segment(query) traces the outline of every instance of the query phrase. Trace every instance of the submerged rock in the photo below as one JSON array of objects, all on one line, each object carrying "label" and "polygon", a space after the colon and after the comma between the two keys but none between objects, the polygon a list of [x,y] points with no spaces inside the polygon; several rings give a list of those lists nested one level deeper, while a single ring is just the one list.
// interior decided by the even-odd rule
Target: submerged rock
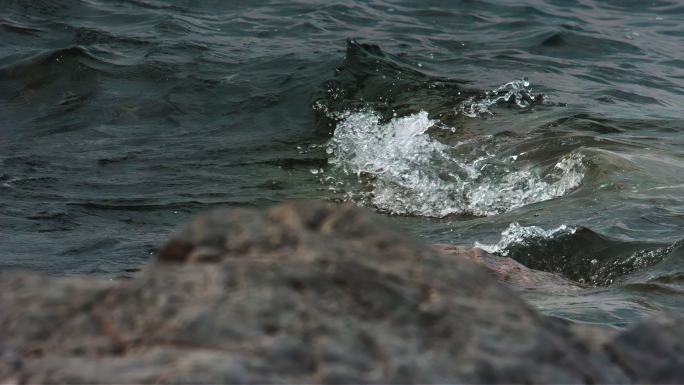
[{"label": "submerged rock", "polygon": [[[586,383],[684,381],[682,361],[684,331],[674,326],[683,319],[677,316],[643,323],[626,332],[601,334],[601,330],[542,316],[510,289],[455,249],[447,253],[421,244],[394,229],[380,218],[353,207],[301,202],[281,205],[267,211],[237,209],[216,211],[200,217],[163,246],[157,259],[130,281],[108,282],[93,278],[54,278],[29,273],[1,272],[0,282],[0,382],[25,383],[149,383],[154,382],[247,383],[446,383]],[[637,368],[640,362],[649,362],[649,369]]]}]

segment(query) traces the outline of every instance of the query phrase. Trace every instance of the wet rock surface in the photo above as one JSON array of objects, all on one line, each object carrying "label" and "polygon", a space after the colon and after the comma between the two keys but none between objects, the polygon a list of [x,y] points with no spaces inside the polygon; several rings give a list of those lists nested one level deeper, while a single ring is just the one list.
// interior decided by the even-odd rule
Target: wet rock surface
[{"label": "wet rock surface", "polygon": [[162,246],[158,258],[131,280],[114,282],[90,278],[58,278],[11,271],[0,273],[0,381],[4,383],[135,383],[166,382],[221,383],[455,383],[621,383],[684,382],[682,317],[666,314],[620,332],[577,325],[541,315],[524,302],[514,290],[494,277],[522,287],[560,282],[556,278],[509,263],[497,267],[495,257],[458,248],[425,246],[392,228],[379,217],[350,206],[333,206],[312,202],[288,203],[265,211],[236,209],[216,211],[200,217]]},{"label": "wet rock surface", "polygon": [[547,293],[554,293],[559,294],[575,292],[582,290],[583,286],[558,274],[531,269],[511,258],[495,256],[479,248],[469,248],[461,246],[440,244],[433,246],[440,252],[448,256],[460,259],[465,258],[481,266],[487,271],[496,279],[518,290],[529,291],[541,291]]}]

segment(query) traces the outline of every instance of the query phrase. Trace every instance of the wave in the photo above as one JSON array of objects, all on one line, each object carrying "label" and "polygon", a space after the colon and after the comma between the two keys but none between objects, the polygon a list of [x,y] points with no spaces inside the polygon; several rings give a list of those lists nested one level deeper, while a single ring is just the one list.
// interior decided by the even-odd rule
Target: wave
[{"label": "wave", "polygon": [[482,244],[476,241],[474,246],[490,253],[504,256],[508,256],[510,247],[524,245],[528,245],[536,241],[553,239],[555,237],[572,235],[577,231],[577,227],[563,225],[551,230],[546,230],[537,226],[521,226],[518,222],[510,223],[508,228],[502,232],[500,240],[495,244]]},{"label": "wave", "polygon": [[82,46],[70,46],[65,48],[53,49],[44,51],[7,66],[0,68],[0,78],[16,78],[30,75],[37,76],[36,72],[43,72],[54,69],[54,72],[58,72],[58,70],[65,71],[65,67],[70,67],[78,65],[82,61],[100,61],[88,49]]},{"label": "wave", "polygon": [[349,40],[344,64],[337,70],[335,78],[324,84],[326,95],[315,102],[314,109],[322,115],[326,130],[333,128],[332,137],[325,146],[331,166],[322,179],[347,199],[391,214],[442,217],[453,215],[489,216],[566,195],[580,186],[589,165],[579,148],[533,161],[522,160],[528,151],[514,152],[516,143],[508,143],[507,136],[481,134],[468,137],[461,136],[463,117],[476,118],[494,114],[493,106],[504,104],[524,111],[543,102],[543,95],[534,93],[528,79],[514,80],[486,92],[467,88],[467,82],[423,73],[407,64],[399,57],[384,53],[379,47]]},{"label": "wave", "polygon": [[456,116],[454,108],[469,98],[481,95],[480,91],[468,87],[468,81],[449,77],[429,75],[418,70],[398,56],[385,53],[376,45],[360,43],[350,38],[347,43],[346,55],[343,64],[336,69],[335,77],[323,84],[325,95],[314,102],[314,110],[318,112],[324,130],[328,133],[329,127],[335,125],[341,113],[363,109],[371,109],[387,120],[395,116],[405,116],[428,110],[432,116],[440,116],[442,121],[448,124]]},{"label": "wave", "polygon": [[[475,243],[475,246],[493,254],[513,258],[530,268],[557,273],[578,282],[595,286],[603,286],[615,284],[628,284],[632,280],[639,282],[667,279],[672,271],[678,271],[678,268],[657,268],[661,263],[681,260],[677,253],[682,249],[681,241],[670,244],[660,244],[613,239],[599,234],[585,227],[562,225],[554,229],[546,230],[537,226],[523,226],[514,221],[502,233],[499,241],[492,244]],[[634,274],[648,275],[637,278]]]},{"label": "wave", "polygon": [[549,168],[538,167],[518,160],[516,155],[504,158],[497,156],[497,139],[492,137],[479,137],[449,145],[436,140],[429,134],[430,130],[448,130],[437,121],[428,118],[428,113],[424,111],[404,117],[396,117],[384,124],[380,115],[372,110],[344,113],[327,147],[331,169],[331,179],[336,183],[343,183],[342,187],[354,188],[334,174],[357,175],[369,191],[351,199],[361,203],[367,203],[382,211],[395,214],[441,217],[456,214],[483,216],[494,215],[526,205],[563,196],[580,185],[586,169],[584,156],[578,151],[561,157]]}]

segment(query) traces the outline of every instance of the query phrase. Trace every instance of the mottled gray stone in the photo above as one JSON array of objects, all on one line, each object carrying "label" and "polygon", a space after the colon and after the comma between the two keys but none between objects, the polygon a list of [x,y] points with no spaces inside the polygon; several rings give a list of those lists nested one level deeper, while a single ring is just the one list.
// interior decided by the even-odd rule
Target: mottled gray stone
[{"label": "mottled gray stone", "polygon": [[606,348],[613,356],[614,361],[618,364],[633,378],[646,379],[648,383],[673,384],[684,383],[684,325],[682,317],[664,317],[645,320],[629,330],[619,335],[607,344]]},{"label": "mottled gray stone", "polygon": [[[669,356],[681,353],[682,333],[674,326],[681,318],[662,318],[654,323],[668,327],[642,326],[598,340],[592,338],[598,331],[539,315],[514,290],[492,277],[492,269],[478,266],[467,253],[425,246],[393,228],[381,218],[354,207],[298,201],[266,210],[219,210],[200,217],[162,246],[158,258],[130,281],[106,282],[93,278],[51,278],[29,273],[0,272],[0,381],[34,383],[360,383],[618,383],[684,380],[679,358]],[[640,359],[654,363],[654,370],[631,370]],[[638,338],[645,327],[655,344]],[[511,269],[510,274],[534,274],[522,269]],[[521,276],[514,282],[536,282]]]}]

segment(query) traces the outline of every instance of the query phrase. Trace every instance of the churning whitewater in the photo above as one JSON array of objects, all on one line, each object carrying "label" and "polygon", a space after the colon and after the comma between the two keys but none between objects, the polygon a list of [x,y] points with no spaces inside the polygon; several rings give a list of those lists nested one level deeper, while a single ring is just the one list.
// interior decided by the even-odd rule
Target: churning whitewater
[{"label": "churning whitewater", "polygon": [[343,113],[331,139],[327,145],[333,183],[340,183],[347,189],[352,182],[344,182],[340,174],[358,176],[357,191],[352,188],[348,198],[359,203],[369,205],[387,213],[436,217],[444,217],[450,215],[464,215],[487,216],[509,211],[522,206],[563,196],[580,185],[586,169],[583,155],[578,151],[567,154],[550,167],[539,167],[524,161],[524,153],[501,158],[496,155],[505,143],[490,135],[482,136],[460,141],[452,145],[444,143],[432,137],[429,131],[436,130],[456,131],[430,118],[425,111],[383,122],[380,115],[371,110]]}]

